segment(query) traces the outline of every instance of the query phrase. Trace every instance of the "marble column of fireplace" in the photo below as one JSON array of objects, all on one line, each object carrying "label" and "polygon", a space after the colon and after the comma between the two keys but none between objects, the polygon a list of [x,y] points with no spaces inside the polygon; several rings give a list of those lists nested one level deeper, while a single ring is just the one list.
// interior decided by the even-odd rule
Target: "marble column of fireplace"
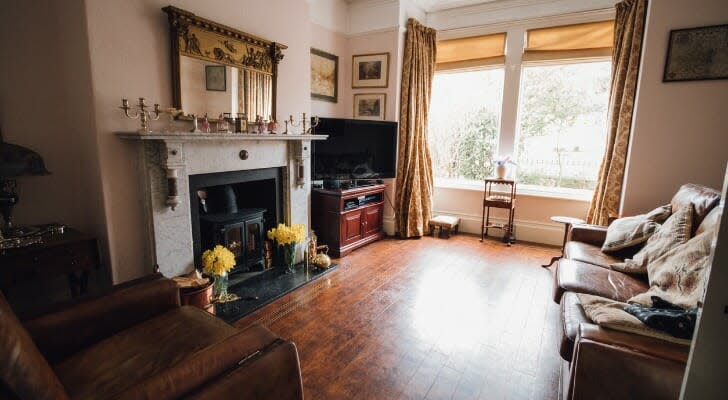
[{"label": "marble column of fireplace", "polygon": [[191,271],[194,267],[193,244],[189,189],[189,175],[277,167],[283,167],[283,218],[285,222],[309,224],[310,180],[310,141],[327,139],[325,135],[257,135],[168,133],[156,134],[120,132],[117,136],[137,143],[139,154],[138,166],[140,187],[144,202],[150,258],[157,264],[164,275],[170,277]]}]

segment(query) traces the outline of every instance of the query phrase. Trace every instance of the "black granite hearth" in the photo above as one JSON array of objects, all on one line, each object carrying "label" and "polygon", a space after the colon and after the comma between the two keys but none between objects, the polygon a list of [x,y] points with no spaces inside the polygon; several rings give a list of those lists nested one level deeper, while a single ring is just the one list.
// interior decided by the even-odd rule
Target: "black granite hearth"
[{"label": "black granite hearth", "polygon": [[228,292],[237,294],[241,299],[237,301],[215,305],[217,315],[228,322],[233,322],[298,288],[317,279],[335,269],[336,264],[325,270],[312,267],[306,268],[302,263],[295,266],[295,272],[291,274],[284,274],[282,268],[275,267],[271,269],[260,272],[241,273],[231,275]]}]

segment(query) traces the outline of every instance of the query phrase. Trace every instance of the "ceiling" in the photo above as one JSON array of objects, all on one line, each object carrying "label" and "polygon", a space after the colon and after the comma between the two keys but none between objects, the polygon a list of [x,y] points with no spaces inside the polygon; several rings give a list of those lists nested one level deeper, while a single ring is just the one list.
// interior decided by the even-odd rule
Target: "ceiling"
[{"label": "ceiling", "polygon": [[429,13],[449,9],[480,4],[498,2],[504,2],[509,0],[411,0],[412,3],[416,4],[426,12]]},{"label": "ceiling", "polygon": [[[514,0],[410,0],[411,3],[415,4],[428,13],[461,7],[481,4],[498,2],[502,3]],[[367,0],[345,0],[348,4],[362,2]]]}]

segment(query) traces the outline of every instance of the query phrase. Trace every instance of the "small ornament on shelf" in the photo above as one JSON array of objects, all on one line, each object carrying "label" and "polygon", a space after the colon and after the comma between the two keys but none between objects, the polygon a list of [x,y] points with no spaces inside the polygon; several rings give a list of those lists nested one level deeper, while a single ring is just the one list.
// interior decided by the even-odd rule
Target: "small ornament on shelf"
[{"label": "small ornament on shelf", "polygon": [[125,116],[130,119],[140,119],[141,123],[141,128],[136,132],[143,133],[151,133],[148,123],[151,120],[158,120],[161,113],[159,104],[154,104],[152,111],[146,109],[150,107],[144,103],[144,97],[140,97],[136,112],[131,115],[129,111],[133,108],[129,106],[128,99],[122,99],[122,106],[120,107],[124,112]]}]

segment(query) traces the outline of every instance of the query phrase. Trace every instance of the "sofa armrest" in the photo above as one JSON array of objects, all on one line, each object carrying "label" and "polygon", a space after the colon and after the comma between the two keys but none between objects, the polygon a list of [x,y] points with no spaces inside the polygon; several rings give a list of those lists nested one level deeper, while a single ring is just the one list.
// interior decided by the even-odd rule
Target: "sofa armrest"
[{"label": "sofa armrest", "polygon": [[157,275],[129,282],[112,288],[111,291],[98,296],[82,299],[59,310],[24,321],[23,324],[44,356],[53,364],[86,347],[118,332],[172,309],[180,306],[179,289],[174,281]]},{"label": "sofa armrest", "polygon": [[575,346],[574,358],[571,364],[568,399],[605,399],[628,398],[651,399],[678,399],[690,346],[669,343],[658,339],[606,329],[590,324],[582,324]]},{"label": "sofa armrest", "polygon": [[[235,398],[267,398],[286,399],[303,398],[302,385],[298,355],[294,344],[277,337],[265,328],[255,325],[190,355],[170,368],[150,377],[140,384],[130,388],[116,398],[121,399],[176,399],[181,397],[218,399],[229,397],[229,393],[235,393]],[[259,396],[252,395],[247,396],[242,393],[259,393]]]},{"label": "sofa armrest", "polygon": [[606,239],[607,227],[597,225],[577,224],[578,225],[573,225],[568,234],[567,241],[577,241],[586,243],[601,247]]}]

